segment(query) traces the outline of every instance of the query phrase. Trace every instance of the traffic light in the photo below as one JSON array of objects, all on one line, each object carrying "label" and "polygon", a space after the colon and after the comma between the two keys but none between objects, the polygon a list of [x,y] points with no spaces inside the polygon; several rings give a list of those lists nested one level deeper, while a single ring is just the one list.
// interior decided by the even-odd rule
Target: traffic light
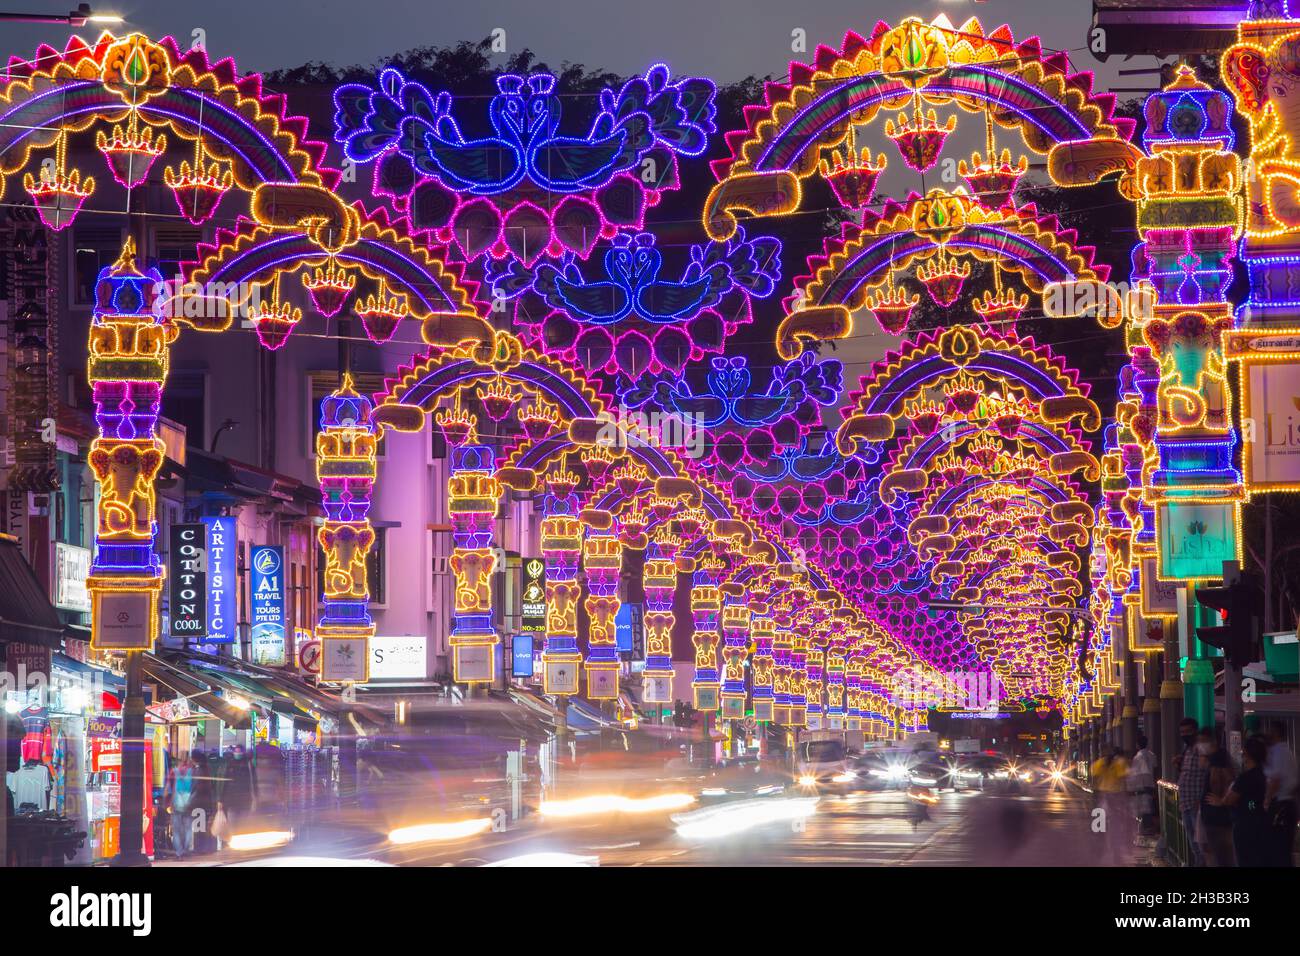
[{"label": "traffic light", "polygon": [[1242,667],[1259,658],[1258,639],[1263,618],[1263,588],[1259,576],[1252,572],[1242,572],[1234,582],[1218,587],[1199,587],[1194,591],[1198,603],[1217,611],[1222,615],[1224,623],[1218,626],[1196,628],[1197,637],[1203,642],[1223,650],[1227,660],[1236,667]]}]

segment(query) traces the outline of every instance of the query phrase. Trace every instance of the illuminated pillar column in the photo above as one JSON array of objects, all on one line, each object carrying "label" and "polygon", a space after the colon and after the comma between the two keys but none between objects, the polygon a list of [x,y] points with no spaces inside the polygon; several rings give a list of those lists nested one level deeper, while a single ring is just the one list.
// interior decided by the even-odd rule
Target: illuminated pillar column
[{"label": "illuminated pillar column", "polygon": [[317,535],[324,563],[323,611],[316,632],[322,643],[322,681],[361,682],[368,680],[369,641],[376,629],[367,609],[369,600],[367,558],[376,538],[369,517],[377,465],[378,428],[372,420],[373,404],[355,391],[351,378],[345,374],[341,386],[322,401],[316,446],[318,478],[325,520]]},{"label": "illuminated pillar column", "polygon": [[157,531],[155,482],[166,452],[157,432],[162,390],[168,371],[170,345],[177,329],[155,315],[155,301],[163,280],[157,270],[142,272],[136,267],[134,242],[128,239],[117,262],[99,273],[95,290],[95,308],[90,325],[88,371],[99,434],[92,443],[88,461],[99,489],[95,530],[95,552],[87,585],[92,597],[92,645],[98,649],[127,652],[151,650],[159,630],[159,601],[164,573],[153,547]]},{"label": "illuminated pillar column", "polygon": [[455,681],[474,684],[492,682],[495,672],[495,650],[499,640],[492,621],[491,581],[496,562],[494,547],[494,528],[502,489],[496,474],[495,452],[492,447],[475,443],[451,447],[451,472],[448,479],[448,509],[452,526],[453,548],[450,564],[455,580],[454,616],[449,640],[453,650],[453,672]]},{"label": "illuminated pillar column", "polygon": [[808,679],[809,626],[802,622],[797,622],[792,626],[793,640],[791,657],[790,725],[796,727],[807,727]]},{"label": "illuminated pillar column", "polygon": [[721,609],[721,596],[718,585],[724,567],[721,561],[707,552],[697,560],[691,594],[693,629],[692,641],[694,649],[695,669],[692,684],[695,708],[702,711],[716,711],[719,707],[720,683],[718,669],[718,644]]},{"label": "illuminated pillar column", "polygon": [[744,586],[733,582],[722,586],[724,597],[722,616],[723,650],[723,682],[721,690],[722,716],[728,719],[740,719],[745,717],[746,704],[745,665],[750,637],[751,611],[744,594]]},{"label": "illuminated pillar column", "polygon": [[655,533],[648,547],[643,570],[643,584],[646,606],[644,618],[647,657],[643,680],[644,699],[648,702],[673,704],[672,632],[674,623],[673,602],[677,584],[676,557],[681,541],[665,527],[660,527]]},{"label": "illuminated pillar column", "polygon": [[792,617],[787,598],[782,601],[782,605],[775,609],[773,617],[775,627],[773,651],[774,679],[774,721],[784,726],[792,726],[792,710],[794,685]]},{"label": "illuminated pillar column", "polygon": [[766,589],[761,590],[756,586],[754,590],[755,600],[750,604],[751,612],[750,627],[754,648],[751,679],[754,715],[757,721],[770,722],[775,720],[774,693],[775,671],[774,646],[776,633],[776,625],[766,598]]},{"label": "illuminated pillar column", "polygon": [[863,725],[862,677],[861,671],[862,662],[855,654],[847,660],[845,677],[846,687],[845,693],[846,701],[845,713],[846,729],[852,731],[862,731]]},{"label": "illuminated pillar column", "polygon": [[825,659],[825,651],[817,643],[811,642],[806,653],[806,674],[804,696],[805,704],[806,724],[811,729],[824,729]]},{"label": "illuminated pillar column", "polygon": [[543,497],[542,509],[545,516],[541,524],[541,549],[546,570],[547,624],[543,653],[545,690],[547,694],[566,696],[578,693],[581,656],[577,647],[577,611],[580,594],[577,573],[582,544],[582,523],[579,517],[580,505],[575,491],[579,480],[577,475],[562,467],[548,476],[549,493]]},{"label": "illuminated pillar column", "polygon": [[842,644],[836,642],[827,650],[826,661],[826,712],[828,729],[835,730],[844,729],[846,677],[845,662],[846,651]]},{"label": "illuminated pillar column", "polygon": [[[617,699],[619,692],[619,661],[617,649],[616,620],[620,605],[618,589],[622,563],[622,544],[612,529],[612,517],[606,512],[585,514],[588,521],[583,542],[583,561],[588,593],[584,603],[590,623],[588,655],[586,661],[588,697],[592,699]],[[601,529],[592,525],[598,523],[605,526]]]}]

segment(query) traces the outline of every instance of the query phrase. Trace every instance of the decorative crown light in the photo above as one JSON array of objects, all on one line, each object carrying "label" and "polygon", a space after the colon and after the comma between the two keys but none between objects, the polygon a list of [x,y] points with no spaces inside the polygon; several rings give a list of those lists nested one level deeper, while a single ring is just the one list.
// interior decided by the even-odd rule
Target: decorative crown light
[{"label": "decorative crown light", "polygon": [[680,514],[677,519],[677,529],[684,539],[692,539],[698,536],[707,519],[701,509],[687,509]]},{"label": "decorative crown light", "polygon": [[985,435],[969,443],[967,450],[970,457],[986,470],[990,469],[1003,453],[1003,445],[997,440]]},{"label": "decorative crown light", "polygon": [[196,159],[192,166],[188,160],[182,161],[178,169],[169,166],[164,169],[164,182],[172,192],[180,213],[193,225],[201,225],[207,222],[215,212],[221,199],[234,183],[232,170],[214,162],[205,168],[199,147],[196,142]]},{"label": "decorative crown light", "polygon": [[1019,181],[1028,170],[1028,159],[1022,155],[1016,164],[1012,165],[1010,149],[1004,149],[996,158],[991,147],[986,154],[973,153],[970,166],[963,160],[959,161],[958,172],[979,202],[987,208],[997,210],[1007,205]]},{"label": "decorative crown light", "polygon": [[916,275],[937,305],[945,308],[953,304],[959,296],[965,279],[969,278],[971,271],[970,263],[946,256],[941,253],[937,256],[923,263],[918,267]]},{"label": "decorative crown light", "polygon": [[354,312],[360,319],[369,338],[377,344],[383,344],[391,339],[400,323],[409,313],[409,305],[405,295],[389,295],[382,282],[379,291],[366,297],[354,307]]},{"label": "decorative crown light", "polygon": [[901,334],[910,320],[911,315],[919,300],[919,294],[909,294],[904,288],[891,285],[887,288],[874,290],[867,298],[865,304],[883,331],[890,334]]},{"label": "decorative crown light", "polygon": [[944,391],[950,405],[957,411],[963,414],[967,414],[974,409],[983,393],[983,388],[980,381],[962,370],[944,385]]},{"label": "decorative crown light", "polygon": [[580,458],[587,472],[593,483],[601,481],[615,460],[615,453],[607,447],[598,445],[581,449]]},{"label": "decorative crown light", "polygon": [[942,419],[944,407],[931,399],[910,401],[905,407],[905,414],[914,430],[919,434],[927,436],[933,434]]},{"label": "decorative crown light", "polygon": [[618,487],[620,493],[626,497],[630,498],[638,492],[647,479],[647,474],[643,466],[633,460],[628,460],[613,471],[613,477]]},{"label": "decorative crown light", "polygon": [[1002,331],[1012,336],[1016,335],[1016,324],[1029,302],[1028,295],[1018,294],[1014,289],[1003,289],[995,293],[988,291],[972,302],[972,308],[983,320],[987,328],[992,332]]},{"label": "decorative crown light", "polygon": [[42,164],[38,180],[28,173],[24,177],[24,188],[33,199],[42,223],[48,228],[58,232],[72,224],[86,199],[93,193],[95,184],[92,176],[83,177],[79,169],[66,170],[66,131],[61,131],[57,142],[54,169]]},{"label": "decorative crown light", "polygon": [[356,276],[337,264],[332,257],[324,270],[318,268],[304,272],[301,277],[303,286],[307,290],[318,313],[325,318],[330,318],[338,314],[347,298],[355,286]]},{"label": "decorative crown light", "polygon": [[531,441],[536,442],[540,441],[548,435],[558,422],[559,414],[558,408],[541,398],[537,398],[526,408],[521,411],[519,417],[520,424]]},{"label": "decorative crown light", "polygon": [[496,376],[487,385],[479,390],[478,394],[486,412],[493,421],[500,422],[510,413],[517,399],[514,390],[502,376]]},{"label": "decorative crown light", "polygon": [[897,125],[892,121],[886,120],[885,135],[895,143],[905,163],[914,170],[924,173],[934,167],[947,137],[956,127],[956,116],[949,116],[945,125],[939,126],[935,109],[930,109],[928,115],[923,116],[918,103],[910,119],[906,113],[899,113]]},{"label": "decorative crown light", "polygon": [[458,392],[455,405],[449,409],[441,409],[435,412],[434,420],[441,430],[448,445],[454,447],[460,447],[475,441],[476,431],[474,419],[460,404]]},{"label": "decorative crown light", "polygon": [[1008,397],[990,400],[992,424],[998,434],[1007,439],[1017,438],[1022,424],[1035,412],[1035,404],[1024,397],[1014,398]]},{"label": "decorative crown light", "polygon": [[138,123],[137,114],[133,109],[127,127],[114,125],[111,138],[101,130],[96,135],[96,146],[103,155],[116,181],[125,188],[131,189],[144,182],[153,163],[166,149],[167,139],[165,135],[160,134],[154,140],[153,129],[146,125],[142,129]]},{"label": "decorative crown light", "polygon": [[966,478],[968,471],[966,462],[952,451],[935,460],[935,468],[939,475],[950,485],[955,486],[959,484]]},{"label": "decorative crown light", "polygon": [[259,300],[253,309],[251,320],[254,324],[257,336],[263,347],[273,351],[283,347],[291,333],[302,317],[302,310],[288,303],[279,301],[278,296],[272,296],[271,301]]},{"label": "decorative crown light", "polygon": [[675,498],[664,497],[657,495],[651,498],[650,508],[657,520],[661,522],[666,521],[674,515],[679,509],[679,501]]},{"label": "decorative crown light", "polygon": [[551,494],[559,498],[565,498],[572,494],[581,481],[580,477],[563,464],[548,474],[546,481]]},{"label": "decorative crown light", "polygon": [[873,197],[876,184],[887,163],[883,153],[878,154],[876,161],[872,161],[869,147],[857,152],[850,145],[844,155],[837,149],[833,150],[829,161],[824,158],[820,161],[820,173],[829,184],[839,202],[847,209],[862,209],[869,205]]}]

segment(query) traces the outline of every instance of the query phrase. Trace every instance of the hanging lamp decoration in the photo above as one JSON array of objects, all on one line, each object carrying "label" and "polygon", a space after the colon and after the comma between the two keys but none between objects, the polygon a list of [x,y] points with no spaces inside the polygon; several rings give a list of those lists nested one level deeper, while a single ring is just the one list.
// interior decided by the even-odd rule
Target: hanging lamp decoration
[{"label": "hanging lamp decoration", "polygon": [[557,407],[537,396],[529,406],[520,411],[519,421],[530,441],[536,443],[546,438],[556,426],[559,420],[559,412]]},{"label": "hanging lamp decoration", "polygon": [[125,188],[132,189],[144,182],[154,162],[166,149],[167,137],[159,133],[155,140],[153,129],[146,125],[141,128],[137,110],[132,108],[126,127],[115,125],[110,138],[101,129],[96,135],[96,143],[116,181]]},{"label": "hanging lamp decoration", "polygon": [[338,264],[332,255],[325,268],[305,271],[301,276],[302,284],[307,291],[318,313],[325,318],[331,318],[340,312],[347,298],[355,287],[356,276]]},{"label": "hanging lamp decoration", "polygon": [[185,159],[177,169],[169,166],[164,169],[164,182],[172,192],[180,213],[193,225],[203,225],[213,216],[223,196],[233,186],[233,173],[231,169],[215,162],[205,166],[204,155],[201,138],[196,138],[193,163]]},{"label": "hanging lamp decoration", "polygon": [[823,158],[820,162],[820,173],[830,186],[837,199],[845,209],[861,210],[871,203],[878,179],[886,167],[886,160],[883,153],[879,153],[874,163],[869,148],[863,148],[860,153],[856,147],[855,128],[850,124],[844,153],[837,149],[833,150],[830,159]]},{"label": "hanging lamp decoration", "polygon": [[971,275],[971,263],[947,256],[941,248],[938,254],[918,267],[916,277],[923,284],[933,301],[942,308],[950,307],[959,297],[965,280]]},{"label": "hanging lamp decoration", "polygon": [[260,299],[254,307],[251,317],[259,340],[264,347],[272,351],[282,348],[290,335],[302,317],[302,310],[280,300],[280,287],[281,273],[277,272],[273,284],[273,290],[270,300]]},{"label": "hanging lamp decoration", "polygon": [[894,335],[899,335],[906,329],[914,309],[919,302],[919,294],[909,293],[900,286],[894,286],[892,267],[888,272],[885,286],[870,293],[866,300],[866,306],[884,332]]},{"label": "hanging lamp decoration", "polygon": [[385,283],[381,280],[379,291],[366,297],[354,307],[354,312],[360,319],[368,337],[377,344],[384,344],[392,338],[401,320],[409,315],[409,304],[406,295],[389,294]]},{"label": "hanging lamp decoration", "polygon": [[885,135],[894,142],[906,164],[915,171],[925,173],[936,165],[946,139],[956,128],[956,116],[949,116],[945,124],[939,125],[936,112],[932,107],[924,116],[918,97],[914,97],[914,107],[911,115],[899,112],[896,125],[892,120],[886,120]]},{"label": "hanging lamp decoration", "polygon": [[495,422],[501,422],[508,416],[516,403],[517,397],[513,389],[502,376],[498,375],[485,386],[479,389],[478,394],[488,416]]},{"label": "hanging lamp decoration", "polygon": [[93,177],[83,175],[79,169],[66,170],[66,130],[61,130],[57,140],[54,167],[42,164],[38,180],[29,173],[24,174],[24,188],[32,198],[43,225],[55,231],[60,231],[72,224],[86,199],[94,192],[95,184]]},{"label": "hanging lamp decoration", "polygon": [[448,446],[458,448],[476,441],[476,429],[473,417],[464,408],[461,401],[461,391],[457,390],[452,409],[441,409],[434,413],[434,421],[442,431]]}]

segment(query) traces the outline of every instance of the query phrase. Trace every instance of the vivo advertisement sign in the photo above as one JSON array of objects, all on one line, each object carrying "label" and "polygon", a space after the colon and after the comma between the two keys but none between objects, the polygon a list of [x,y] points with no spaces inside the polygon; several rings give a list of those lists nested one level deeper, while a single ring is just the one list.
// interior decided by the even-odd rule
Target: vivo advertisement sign
[{"label": "vivo advertisement sign", "polygon": [[287,625],[283,549],[279,546],[256,546],[251,549],[250,559],[251,627],[251,649],[253,662],[265,666],[284,666],[286,662],[286,629]]},{"label": "vivo advertisement sign", "polygon": [[237,637],[236,604],[237,575],[236,570],[236,521],[232,516],[205,518],[207,557],[207,624],[206,643],[234,643]]}]

